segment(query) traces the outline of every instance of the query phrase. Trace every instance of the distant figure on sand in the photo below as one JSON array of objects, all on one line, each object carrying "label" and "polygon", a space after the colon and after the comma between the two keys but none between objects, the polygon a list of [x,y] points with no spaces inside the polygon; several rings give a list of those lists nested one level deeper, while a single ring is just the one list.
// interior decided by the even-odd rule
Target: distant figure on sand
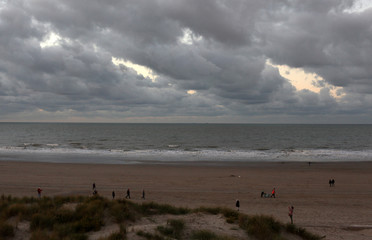
[{"label": "distant figure on sand", "polygon": [[145,190],[143,190],[142,193],[142,199],[145,199]]},{"label": "distant figure on sand", "polygon": [[293,214],[294,208],[295,207],[291,206],[287,208],[289,209],[288,216],[290,217],[291,223],[292,225],[293,223]]},{"label": "distant figure on sand", "polygon": [[273,188],[271,197],[275,197],[273,198],[277,197],[275,196],[276,192],[275,188]]},{"label": "distant figure on sand", "polygon": [[96,188],[96,186],[94,182],[92,188],[94,191]]},{"label": "distant figure on sand", "polygon": [[126,198],[128,199],[132,198],[130,196],[130,189],[128,187],[127,192]]},{"label": "distant figure on sand", "polygon": [[41,198],[41,194],[42,190],[39,186],[37,190],[38,196],[40,198]]},{"label": "distant figure on sand", "polygon": [[261,199],[262,197],[267,198],[271,197],[271,195],[267,193],[266,194],[263,190],[261,193]]},{"label": "distant figure on sand", "polygon": [[236,202],[236,206],[238,212],[240,207],[240,202],[237,198]]},{"label": "distant figure on sand", "polygon": [[330,187],[334,186],[335,182],[335,180],[334,179],[330,179],[329,182]]},{"label": "distant figure on sand", "polygon": [[112,191],[112,199],[116,198],[115,197],[115,191]]}]

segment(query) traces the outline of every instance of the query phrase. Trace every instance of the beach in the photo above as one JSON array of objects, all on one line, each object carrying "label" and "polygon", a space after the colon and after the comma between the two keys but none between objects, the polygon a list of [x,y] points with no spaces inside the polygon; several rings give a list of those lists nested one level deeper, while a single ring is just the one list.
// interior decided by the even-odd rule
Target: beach
[{"label": "beach", "polygon": [[[213,163],[209,162],[201,163],[155,163],[123,165],[109,164],[78,164],[0,161],[0,194],[20,197],[27,196],[37,197],[37,187],[42,188],[42,196],[71,195],[92,195],[92,184],[95,183],[99,195],[110,198],[113,190],[116,194],[116,198],[124,198],[129,187],[131,194],[131,201],[137,202],[150,201],[171,204],[177,206],[194,208],[202,206],[220,206],[234,209],[236,199],[240,200],[240,212],[248,214],[262,214],[271,216],[285,223],[291,222],[288,216],[288,206],[294,206],[293,220],[296,225],[331,240],[346,239],[363,240],[372,239],[372,162],[301,163],[297,162],[263,163]],[[261,198],[261,192],[270,193],[275,186],[276,192],[276,198]],[[329,179],[335,179],[335,185],[330,188]],[[143,189],[145,193],[146,200],[141,199]]]}]

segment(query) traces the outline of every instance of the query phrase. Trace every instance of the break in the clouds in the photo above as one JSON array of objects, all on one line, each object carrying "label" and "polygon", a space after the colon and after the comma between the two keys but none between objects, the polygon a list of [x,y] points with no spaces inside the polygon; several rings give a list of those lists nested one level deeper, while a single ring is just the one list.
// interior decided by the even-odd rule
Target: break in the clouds
[{"label": "break in the clouds", "polygon": [[68,121],[119,122],[232,122],[295,123],[372,123],[372,6],[368,1],[334,0],[248,0],[226,1],[222,0],[146,1],[106,1],[0,0],[0,121]]}]

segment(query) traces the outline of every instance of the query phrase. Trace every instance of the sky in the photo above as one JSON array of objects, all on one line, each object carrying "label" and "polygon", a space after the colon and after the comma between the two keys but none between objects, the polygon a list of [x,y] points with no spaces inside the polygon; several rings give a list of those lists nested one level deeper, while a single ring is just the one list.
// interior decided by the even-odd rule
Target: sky
[{"label": "sky", "polygon": [[0,0],[0,122],[92,122],[169,123],[347,123],[372,123],[372,1],[332,0],[178,0],[110,0],[103,1],[89,0]]}]

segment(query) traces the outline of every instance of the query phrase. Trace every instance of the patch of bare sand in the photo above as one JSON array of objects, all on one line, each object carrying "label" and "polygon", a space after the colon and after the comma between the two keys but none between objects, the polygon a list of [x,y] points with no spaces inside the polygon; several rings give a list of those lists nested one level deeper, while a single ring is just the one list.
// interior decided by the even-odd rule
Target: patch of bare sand
[{"label": "patch of bare sand", "polygon": [[19,217],[13,217],[11,218],[6,222],[14,227],[14,237],[11,239],[15,240],[19,240],[30,239],[31,234],[30,233],[30,223],[27,221],[21,221],[20,222]]}]

